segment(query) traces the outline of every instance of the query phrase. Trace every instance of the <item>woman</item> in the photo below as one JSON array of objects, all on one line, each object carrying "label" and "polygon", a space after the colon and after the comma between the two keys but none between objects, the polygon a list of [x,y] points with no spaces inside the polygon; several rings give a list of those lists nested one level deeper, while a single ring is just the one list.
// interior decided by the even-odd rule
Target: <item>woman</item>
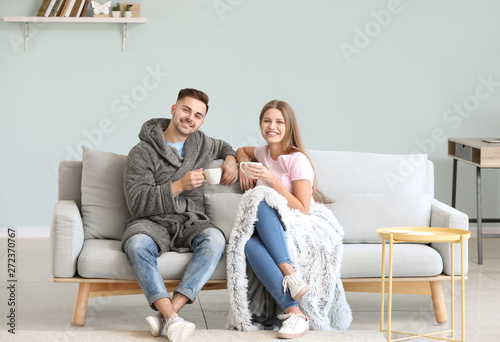
[{"label": "woman", "polygon": [[[288,208],[297,210],[307,216],[313,202],[324,202],[324,197],[316,188],[315,176],[313,167],[303,148],[294,112],[286,102],[275,100],[265,105],[261,112],[259,120],[262,135],[267,142],[267,146],[253,147],[242,147],[237,150],[237,162],[242,163],[252,161],[261,163],[246,163],[240,167],[240,185],[243,191],[253,189],[255,185],[271,187],[286,200]],[[284,320],[278,333],[278,338],[295,338],[303,336],[309,331],[310,325],[309,320],[299,307],[297,301],[309,291],[309,285],[296,274],[290,256],[284,227],[279,213],[263,199],[258,205],[255,230],[244,246],[244,253],[249,264],[258,279],[278,304],[284,313]]]}]

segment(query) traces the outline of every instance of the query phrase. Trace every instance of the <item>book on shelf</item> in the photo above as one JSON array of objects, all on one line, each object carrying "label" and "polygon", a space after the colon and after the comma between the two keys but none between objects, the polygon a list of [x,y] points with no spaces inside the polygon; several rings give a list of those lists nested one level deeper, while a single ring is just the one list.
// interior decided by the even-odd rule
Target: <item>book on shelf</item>
[{"label": "book on shelf", "polygon": [[76,0],[70,14],[68,15],[71,17],[77,17],[80,10],[80,6],[82,2],[82,0]]},{"label": "book on shelf", "polygon": [[76,0],[67,0],[67,4],[64,10],[64,11],[61,16],[68,17],[73,9]]},{"label": "book on shelf", "polygon": [[60,8],[57,14],[58,17],[63,17],[70,2],[70,0],[64,0],[63,3]]},{"label": "book on shelf", "polygon": [[57,16],[57,14],[61,5],[63,4],[64,0],[56,0],[56,1],[49,15],[47,16],[53,17]]},{"label": "book on shelf", "polygon": [[86,12],[90,2],[90,0],[43,0],[41,5],[37,13],[37,16],[52,17],[85,17]]},{"label": "book on shelf", "polygon": [[37,14],[37,16],[45,16],[45,12],[46,13],[49,6],[50,6],[51,2],[56,1],[54,0],[43,0],[42,5],[41,5]]},{"label": "book on shelf", "polygon": [[90,0],[84,0],[83,2],[82,0],[82,5],[84,1],[85,5],[84,3],[83,7],[80,13],[79,12],[79,17],[85,17],[86,13]]}]

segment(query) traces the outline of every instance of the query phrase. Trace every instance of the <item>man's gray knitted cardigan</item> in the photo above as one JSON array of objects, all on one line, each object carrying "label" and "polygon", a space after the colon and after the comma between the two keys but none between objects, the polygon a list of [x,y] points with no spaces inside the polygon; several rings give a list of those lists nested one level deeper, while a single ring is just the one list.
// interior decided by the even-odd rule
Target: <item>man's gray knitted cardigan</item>
[{"label": "man's gray knitted cardigan", "polygon": [[185,158],[181,158],[176,148],[167,144],[163,133],[170,123],[170,119],[152,119],[143,124],[139,137],[141,141],[133,147],[128,156],[124,173],[124,184],[126,201],[131,215],[122,239],[122,246],[129,237],[141,233],[150,236],[158,245],[161,253],[172,251],[186,252],[191,250],[191,243],[193,238],[206,228],[214,226],[206,215],[203,201],[204,193],[204,186],[189,191],[185,191],[174,198],[172,191],[172,182],[179,180],[189,171],[205,167],[212,161],[216,159],[223,159],[228,155],[235,156],[235,152],[229,144],[221,140],[210,138],[199,130],[189,136],[184,145]]}]

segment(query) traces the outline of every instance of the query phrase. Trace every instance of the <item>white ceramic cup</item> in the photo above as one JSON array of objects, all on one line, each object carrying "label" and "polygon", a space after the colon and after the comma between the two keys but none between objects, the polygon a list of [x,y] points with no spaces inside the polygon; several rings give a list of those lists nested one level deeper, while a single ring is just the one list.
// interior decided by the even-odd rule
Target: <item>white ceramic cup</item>
[{"label": "white ceramic cup", "polygon": [[262,165],[262,163],[258,162],[241,162],[240,165],[241,170],[251,178],[253,178],[250,174],[245,171],[245,169],[244,165],[246,164],[250,164],[258,166]]},{"label": "white ceramic cup", "polygon": [[210,184],[219,184],[221,179],[222,172],[221,168],[214,168],[212,169],[206,169],[203,171],[206,181]]}]

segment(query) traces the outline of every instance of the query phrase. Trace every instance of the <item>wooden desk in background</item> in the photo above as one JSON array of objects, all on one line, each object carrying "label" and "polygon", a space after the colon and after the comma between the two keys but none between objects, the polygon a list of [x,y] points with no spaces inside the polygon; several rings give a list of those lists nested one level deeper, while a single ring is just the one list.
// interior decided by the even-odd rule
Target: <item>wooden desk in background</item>
[{"label": "wooden desk in background", "polygon": [[469,219],[469,222],[477,222],[478,258],[478,264],[483,264],[483,249],[482,238],[499,238],[500,234],[482,234],[482,222],[500,222],[500,219],[482,219],[482,212],[481,187],[481,168],[493,169],[500,168],[500,142],[494,142],[490,143],[482,140],[488,138],[450,138],[448,141],[448,155],[453,158],[452,205],[455,209],[456,201],[457,160],[476,166],[476,191],[477,219]]}]

